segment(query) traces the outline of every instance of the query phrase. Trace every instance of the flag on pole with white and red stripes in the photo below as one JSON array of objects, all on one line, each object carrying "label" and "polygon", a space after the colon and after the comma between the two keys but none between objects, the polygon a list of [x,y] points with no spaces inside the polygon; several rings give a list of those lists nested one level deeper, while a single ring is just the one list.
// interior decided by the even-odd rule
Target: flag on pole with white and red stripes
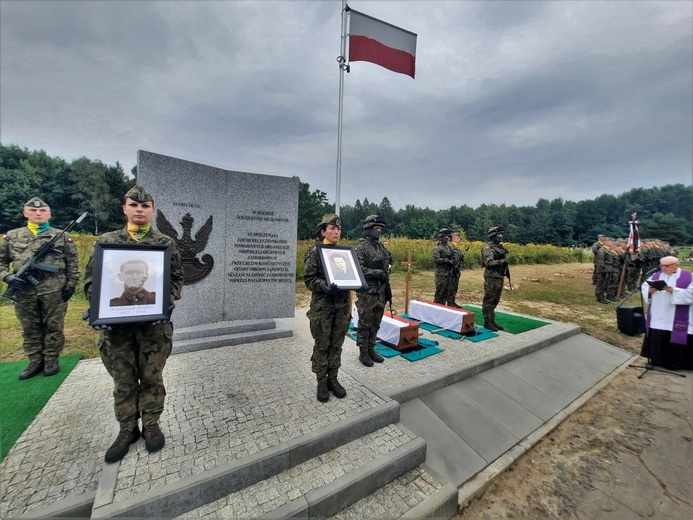
[{"label": "flag on pole with white and red stripes", "polygon": [[414,78],[415,72],[416,42],[417,38],[416,34],[351,9],[349,13],[350,24],[349,35],[349,61],[367,61],[381,66],[395,72],[405,74]]},{"label": "flag on pole with white and red stripes", "polygon": [[630,231],[628,241],[627,249],[636,254],[639,250],[640,244],[639,231],[637,226],[638,222],[635,218],[636,214],[634,213],[630,222],[629,220]]}]

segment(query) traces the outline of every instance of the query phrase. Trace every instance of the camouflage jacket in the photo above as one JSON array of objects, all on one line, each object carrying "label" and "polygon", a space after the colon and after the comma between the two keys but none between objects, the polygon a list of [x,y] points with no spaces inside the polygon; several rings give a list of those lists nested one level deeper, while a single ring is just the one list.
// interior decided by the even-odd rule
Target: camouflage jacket
[{"label": "camouflage jacket", "polygon": [[485,268],[484,275],[485,278],[503,278],[505,275],[507,264],[506,255],[508,254],[508,250],[500,244],[489,241],[482,247],[482,260]]},{"label": "camouflage jacket", "polygon": [[445,276],[454,274],[452,272],[453,263],[454,265],[457,261],[457,257],[455,252],[456,248],[447,244],[439,242],[435,247],[432,253],[432,258],[436,268],[435,274]]},{"label": "camouflage jacket", "polygon": [[[98,238],[97,243],[125,244],[130,244],[136,247],[138,245],[167,245],[171,248],[170,271],[170,301],[172,302],[181,298],[181,293],[184,282],[184,277],[181,256],[173,239],[166,235],[151,229],[143,239],[138,242],[133,239],[127,231],[127,227],[120,230],[103,234]],[[85,295],[89,298],[91,291],[91,286],[93,274],[93,265],[94,259],[93,252],[85,268],[84,285]]]},{"label": "camouflage jacket", "polygon": [[[309,248],[305,255],[305,260],[303,272],[303,277],[305,285],[312,292],[311,303],[311,309],[326,307],[335,308],[348,307],[351,305],[349,291],[340,291],[334,294],[328,294],[324,292],[326,282],[326,278],[320,258],[317,243]],[[323,245],[323,247],[331,247],[328,245]]]},{"label": "camouflage jacket", "polygon": [[[389,264],[390,258],[389,253],[385,248],[380,241],[374,241],[367,238],[360,239],[355,248],[355,252],[363,273],[365,280],[369,287],[368,294],[385,293],[384,288],[388,284],[389,272]],[[384,272],[387,276],[386,280],[381,280],[381,272]]]},{"label": "camouflage jacket", "polygon": [[[38,286],[28,286],[21,292],[34,291],[39,295],[61,291],[66,286],[75,287],[79,279],[78,253],[75,245],[68,233],[64,233],[56,242],[53,250],[41,262],[60,268],[60,272],[54,273],[38,270],[31,273],[39,282]],[[42,244],[49,241],[62,230],[51,227],[39,235],[34,235],[26,226],[9,231],[0,244],[0,280],[10,273],[10,263],[13,263],[13,272],[20,270],[25,263],[29,261]]]}]

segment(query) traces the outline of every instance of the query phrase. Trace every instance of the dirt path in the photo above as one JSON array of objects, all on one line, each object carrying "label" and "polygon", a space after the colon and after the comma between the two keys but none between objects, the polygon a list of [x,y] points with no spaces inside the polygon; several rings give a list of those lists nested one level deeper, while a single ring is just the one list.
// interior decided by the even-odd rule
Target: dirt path
[{"label": "dirt path", "polygon": [[[499,477],[457,517],[463,519],[533,518],[614,519],[646,518],[693,518],[693,372],[686,372],[686,379],[651,371],[638,380],[642,370],[627,368],[590,400]],[[637,364],[644,364],[642,357]]]}]

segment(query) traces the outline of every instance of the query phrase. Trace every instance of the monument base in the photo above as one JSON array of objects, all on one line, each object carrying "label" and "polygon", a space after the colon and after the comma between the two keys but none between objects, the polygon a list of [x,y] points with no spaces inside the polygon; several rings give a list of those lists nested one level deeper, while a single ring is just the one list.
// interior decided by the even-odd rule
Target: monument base
[{"label": "monument base", "polygon": [[293,330],[276,319],[260,319],[258,320],[241,320],[186,327],[174,329],[172,354],[250,343],[293,336]]}]

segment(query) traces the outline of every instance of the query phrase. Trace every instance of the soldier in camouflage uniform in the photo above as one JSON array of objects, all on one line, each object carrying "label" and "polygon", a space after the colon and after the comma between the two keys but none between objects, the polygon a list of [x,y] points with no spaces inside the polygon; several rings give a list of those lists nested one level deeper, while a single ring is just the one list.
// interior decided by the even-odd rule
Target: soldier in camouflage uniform
[{"label": "soldier in camouflage uniform", "polygon": [[612,240],[607,240],[604,247],[605,253],[604,259],[605,261],[606,281],[605,298],[609,301],[618,301],[617,294],[620,262],[618,254],[618,245]]},{"label": "soldier in camouflage uniform", "polygon": [[[115,415],[120,427],[120,433],[105,455],[106,462],[115,462],[122,459],[129,450],[129,445],[137,441],[141,434],[137,423],[141,415],[142,432],[147,450],[151,452],[160,450],[165,445],[165,438],[158,424],[159,417],[163,411],[166,392],[163,379],[163,370],[172,348],[173,325],[168,319],[155,322],[125,323],[102,328],[98,342],[101,359],[114,382],[114,403]],[[170,288],[168,312],[169,316],[175,306],[174,300],[180,299],[184,280],[181,256],[173,239],[150,228],[155,211],[153,198],[142,186],[136,185],[125,195],[123,209],[127,222],[126,227],[119,231],[110,232],[99,237],[98,242],[112,244],[128,244],[135,248],[139,245],[167,245],[171,250],[170,269]],[[85,294],[90,298],[94,259],[92,255],[87,264],[84,281]]]},{"label": "soldier in camouflage uniform", "polygon": [[495,322],[495,309],[500,299],[503,288],[503,280],[506,275],[508,264],[506,257],[508,251],[505,247],[501,245],[505,230],[499,226],[493,226],[488,231],[488,235],[489,241],[482,247],[482,260],[485,268],[484,273],[484,294],[482,306],[482,311],[484,319],[484,328],[488,329],[492,331],[504,330],[504,328]]},{"label": "soldier in camouflage uniform", "polygon": [[336,284],[328,284],[320,258],[318,244],[327,248],[335,246],[341,237],[341,219],[335,214],[325,214],[317,228],[319,240],[306,251],[303,277],[305,285],[312,293],[310,306],[307,316],[310,321],[310,331],[314,340],[313,353],[311,357],[312,369],[317,378],[317,399],[321,402],[329,401],[329,390],[338,398],[346,397],[346,391],[338,380],[338,372],[341,365],[342,346],[351,320],[351,304],[349,292],[341,290]]},{"label": "soldier in camouflage uniform", "polygon": [[606,261],[607,250],[606,245],[607,240],[600,236],[600,245],[595,253],[594,266],[595,296],[598,302],[604,304],[608,304],[609,302],[606,297],[608,277]]},{"label": "soldier in camouflage uniform", "polygon": [[592,284],[596,286],[597,285],[597,281],[600,275],[600,269],[598,266],[598,253],[603,247],[602,240],[603,242],[603,235],[598,235],[598,240],[592,246],[591,250],[593,254],[593,262],[594,268],[593,273]]},{"label": "soldier in camouflage uniform", "polygon": [[461,275],[461,270],[465,255],[465,251],[462,250],[459,245],[461,241],[460,233],[456,232],[452,234],[452,243],[451,248],[455,255],[453,269],[453,278],[450,295],[451,297],[451,302],[447,304],[461,309],[461,305],[458,305],[456,301],[456,296],[459,289],[459,283]]},{"label": "soldier in camouflage uniform", "polygon": [[436,268],[435,273],[435,289],[434,302],[445,305],[453,305],[459,307],[455,302],[454,283],[454,268],[457,258],[457,249],[449,244],[452,236],[452,232],[449,228],[444,228],[439,230],[438,234],[439,240],[432,253],[432,258]]},{"label": "soldier in camouflage uniform", "polygon": [[72,297],[79,279],[79,271],[77,250],[69,234],[65,233],[58,239],[52,251],[41,262],[50,265],[55,272],[40,269],[32,270],[31,276],[39,282],[36,286],[10,273],[10,262],[15,272],[19,271],[42,245],[61,233],[61,229],[51,228],[49,221],[51,214],[49,206],[36,196],[25,204],[23,214],[28,220],[27,226],[9,231],[0,244],[0,279],[19,290],[18,300],[14,304],[14,309],[23,331],[23,350],[29,361],[29,365],[18,377],[22,380],[31,378],[43,371],[45,376],[51,376],[59,372],[58,358],[64,347],[64,320],[68,305],[67,301]]},{"label": "soldier in camouflage uniform", "polygon": [[368,287],[357,295],[357,306],[359,321],[357,329],[357,345],[360,351],[359,359],[366,367],[374,367],[374,362],[382,363],[385,359],[375,351],[375,344],[382,319],[386,302],[391,301],[392,297],[389,281],[389,256],[387,251],[379,240],[386,223],[382,217],[377,215],[370,215],[365,220],[363,226],[365,237],[360,240],[355,249],[356,254]]}]

